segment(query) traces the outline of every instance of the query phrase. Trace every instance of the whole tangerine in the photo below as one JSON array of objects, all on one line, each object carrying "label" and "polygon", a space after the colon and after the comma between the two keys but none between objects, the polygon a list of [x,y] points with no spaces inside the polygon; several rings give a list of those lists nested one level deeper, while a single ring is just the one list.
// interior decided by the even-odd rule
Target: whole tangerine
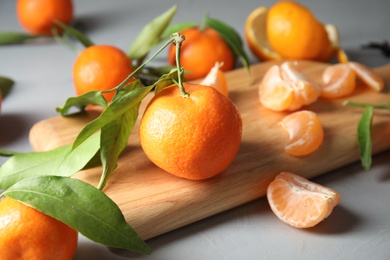
[{"label": "whole tangerine", "polygon": [[237,153],[241,142],[242,134],[242,121],[239,111],[231,100],[212,87],[193,84],[184,83],[185,90],[189,93],[189,97],[183,97],[177,85],[172,85],[162,90],[154,96],[148,105],[141,120],[139,135],[141,145],[147,157],[156,165],[167,172],[179,177],[192,180],[200,180],[212,177],[222,172],[231,164]]},{"label": "whole tangerine", "polygon": [[66,24],[70,24],[73,19],[74,11],[72,0],[17,0],[16,10],[17,16],[20,23],[25,30],[33,34],[40,35],[52,35],[52,29],[56,24],[55,22],[56,20]]},{"label": "whole tangerine", "polygon": [[[180,34],[185,36],[185,40],[181,46],[180,59],[182,67],[189,72],[183,75],[186,80],[192,80],[205,77],[217,61],[222,64],[220,69],[225,72],[234,68],[235,59],[232,51],[219,34],[218,32],[211,28],[207,27],[203,29],[196,27],[181,30]],[[175,57],[176,47],[172,44],[168,51],[168,60],[169,64],[174,65],[176,64],[176,55]]]},{"label": "whole tangerine", "polygon": [[[130,75],[133,71],[131,61],[122,50],[116,47],[108,45],[92,45],[81,52],[78,56],[73,66],[73,78],[75,90],[77,95],[81,95],[92,90],[102,91],[109,90],[116,87]],[[102,94],[109,103],[115,94],[115,91]]]},{"label": "whole tangerine", "polygon": [[311,59],[309,60],[325,59],[324,55],[328,56],[332,46],[328,36],[328,34],[323,24],[320,23],[309,9],[299,3],[292,1],[280,1],[271,7],[268,11],[266,22],[266,32],[269,43],[273,50],[284,58],[289,59]]},{"label": "whole tangerine", "polygon": [[36,260],[49,260],[53,259],[64,260],[70,260],[75,255],[78,243],[78,232],[65,224],[45,214],[22,203],[8,197],[6,197],[0,201],[0,259],[5,260],[23,259]]}]

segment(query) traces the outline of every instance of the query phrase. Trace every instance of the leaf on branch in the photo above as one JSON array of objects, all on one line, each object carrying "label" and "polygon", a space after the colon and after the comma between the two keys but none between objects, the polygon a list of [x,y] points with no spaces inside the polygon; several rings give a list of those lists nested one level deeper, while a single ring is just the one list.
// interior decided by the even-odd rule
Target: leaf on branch
[{"label": "leaf on branch", "polygon": [[154,48],[157,44],[161,43],[162,38],[161,36],[171,21],[173,17],[177,10],[177,6],[175,5],[154,19],[146,25],[143,28],[139,34],[135,39],[130,47],[128,52],[128,56],[132,59],[141,59],[145,57],[153,47]]},{"label": "leaf on branch", "polygon": [[65,176],[71,176],[85,167],[91,160],[98,151],[100,147],[100,134],[96,134],[89,138],[81,145],[76,149],[72,150],[70,145],[60,147],[52,150],[41,152],[17,153],[12,156],[0,167],[0,189],[4,190],[21,180],[34,176],[48,175]]}]

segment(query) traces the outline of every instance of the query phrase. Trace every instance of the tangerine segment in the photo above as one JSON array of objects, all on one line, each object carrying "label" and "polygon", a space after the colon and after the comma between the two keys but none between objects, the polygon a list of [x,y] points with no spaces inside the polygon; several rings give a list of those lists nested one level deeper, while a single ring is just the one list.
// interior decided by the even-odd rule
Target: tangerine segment
[{"label": "tangerine segment", "polygon": [[292,62],[284,62],[281,66],[273,65],[265,74],[259,86],[259,98],[262,105],[269,109],[276,111],[282,111],[287,110],[292,111],[300,109],[303,105],[308,105],[315,102],[320,95],[320,87],[313,83],[304,75],[295,68],[296,65]]},{"label": "tangerine segment", "polygon": [[222,93],[223,95],[228,96],[228,90],[227,81],[223,71],[220,69],[223,64],[218,62],[216,62],[207,75],[201,82],[200,85],[210,86],[213,87]]},{"label": "tangerine segment", "polygon": [[348,64],[341,63],[329,66],[325,69],[322,75],[322,79],[323,83],[322,88],[321,97],[328,99],[335,99],[345,97],[351,95],[355,89],[356,85],[355,77],[355,73]]},{"label": "tangerine segment", "polygon": [[282,78],[281,68],[277,65],[272,65],[265,74],[259,86],[259,95],[260,103],[265,107],[272,110],[277,111],[283,111],[288,109],[294,101],[294,94],[293,90],[286,81]]},{"label": "tangerine segment", "polygon": [[267,192],[267,199],[272,210],[279,219],[292,226],[299,228],[307,228],[315,226],[329,216],[333,210],[333,209],[340,201],[340,194],[334,190],[315,183],[295,174],[287,172],[282,172],[276,176],[274,180],[268,185]]},{"label": "tangerine segment", "polygon": [[376,91],[381,91],[384,87],[384,80],[378,75],[368,67],[360,63],[354,62],[348,62],[348,64],[355,72],[358,79],[362,81],[369,87]]},{"label": "tangerine segment", "polygon": [[179,177],[194,180],[199,180],[209,178],[220,173],[230,165],[238,152],[242,136],[242,120],[239,112],[231,100],[212,87],[184,83],[185,90],[189,93],[189,97],[183,97],[177,85],[173,85],[163,89],[150,101],[141,120],[139,135],[141,145],[147,157],[156,165],[167,172]]},{"label": "tangerine segment", "polygon": [[316,114],[311,111],[303,110],[287,115],[279,124],[288,132],[290,140],[285,147],[285,151],[289,154],[295,156],[302,156],[307,155],[313,152],[318,149],[322,142],[324,137],[324,133],[322,125]]}]

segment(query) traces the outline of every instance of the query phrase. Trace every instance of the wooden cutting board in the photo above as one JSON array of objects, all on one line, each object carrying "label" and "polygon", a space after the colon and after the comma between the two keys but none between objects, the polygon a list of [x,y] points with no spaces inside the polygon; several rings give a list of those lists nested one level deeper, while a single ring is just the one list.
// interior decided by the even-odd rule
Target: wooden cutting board
[{"label": "wooden cutting board", "polygon": [[[143,239],[147,239],[232,208],[264,196],[269,182],[281,171],[290,171],[308,178],[314,177],[359,160],[359,152],[357,142],[356,127],[364,109],[342,106],[344,100],[330,101],[321,100],[305,108],[317,113],[324,127],[325,139],[319,150],[306,157],[293,157],[284,153],[284,147],[288,140],[288,134],[277,124],[287,113],[273,112],[263,108],[258,101],[258,91],[257,87],[265,72],[275,62],[264,62],[251,67],[250,75],[242,68],[226,74],[230,91],[230,97],[237,105],[242,115],[243,123],[243,137],[240,149],[234,161],[228,169],[216,177],[203,181],[191,181],[177,178],[161,170],[152,164],[143,153],[138,140],[138,124],[134,129],[126,149],[120,158],[118,167],[103,191],[118,204],[128,222],[139,234]],[[95,111],[83,117],[56,117],[39,122],[31,129],[30,140],[32,147],[38,152],[72,142],[84,124],[98,115]],[[390,112],[376,110],[374,114],[373,127],[373,152],[377,153],[390,148]],[[375,69],[387,81],[384,92],[378,93],[360,85],[355,93],[347,100],[363,102],[382,103],[390,101],[389,89],[390,65]],[[303,72],[310,76],[317,82],[326,64],[311,62],[302,62],[300,66]],[[100,177],[101,167],[79,172],[75,177],[90,183],[96,186]],[[147,98],[142,106],[141,110],[146,106]]]}]

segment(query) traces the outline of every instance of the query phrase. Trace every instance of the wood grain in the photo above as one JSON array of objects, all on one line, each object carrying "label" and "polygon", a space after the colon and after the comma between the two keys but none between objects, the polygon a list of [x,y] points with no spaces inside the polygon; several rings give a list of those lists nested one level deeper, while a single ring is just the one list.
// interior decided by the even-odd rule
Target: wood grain
[{"label": "wood grain", "polygon": [[[324,127],[325,141],[315,153],[305,157],[293,157],[284,153],[284,146],[288,140],[288,134],[277,124],[287,113],[274,112],[264,109],[258,101],[257,87],[265,72],[274,62],[266,62],[252,66],[249,74],[242,68],[226,74],[230,91],[230,98],[235,102],[241,113],[243,121],[243,140],[239,151],[234,161],[226,171],[215,177],[204,181],[191,181],[177,178],[159,169],[148,160],[141,149],[137,135],[138,125],[134,128],[127,147],[120,158],[118,167],[104,190],[119,206],[129,224],[133,226],[143,239],[147,239],[232,208],[264,196],[269,182],[281,171],[290,171],[310,179],[358,160],[359,154],[357,143],[356,127],[363,110],[355,107],[346,107],[342,104],[344,100],[330,101],[321,100],[305,108],[317,113]],[[37,151],[47,150],[73,141],[80,130],[87,122],[99,115],[93,111],[81,117],[55,117],[37,123],[30,131],[30,141],[33,148]],[[377,153],[390,148],[390,113],[376,109],[373,122],[373,152]],[[378,93],[360,85],[354,94],[348,100],[364,102],[381,103],[390,102],[389,89],[390,65],[375,70],[387,80],[384,92]],[[326,64],[311,62],[302,62],[300,66],[303,72],[311,76],[317,82]],[[101,167],[76,173],[75,177],[90,183],[96,186],[100,177]],[[141,109],[145,108],[146,99]]]}]

